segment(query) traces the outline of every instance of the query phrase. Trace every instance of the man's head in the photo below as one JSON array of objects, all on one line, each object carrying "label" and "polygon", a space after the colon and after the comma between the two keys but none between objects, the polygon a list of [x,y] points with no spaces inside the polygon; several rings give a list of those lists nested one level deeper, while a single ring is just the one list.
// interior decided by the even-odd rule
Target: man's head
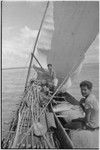
[{"label": "man's head", "polygon": [[48,70],[52,70],[52,64],[48,64],[47,67],[48,65]]},{"label": "man's head", "polygon": [[42,85],[46,85],[46,80],[43,79],[41,82]]},{"label": "man's head", "polygon": [[85,81],[87,80],[83,81],[80,83],[81,92],[82,96],[87,97],[89,96],[92,90],[93,85],[92,84],[90,81]]}]

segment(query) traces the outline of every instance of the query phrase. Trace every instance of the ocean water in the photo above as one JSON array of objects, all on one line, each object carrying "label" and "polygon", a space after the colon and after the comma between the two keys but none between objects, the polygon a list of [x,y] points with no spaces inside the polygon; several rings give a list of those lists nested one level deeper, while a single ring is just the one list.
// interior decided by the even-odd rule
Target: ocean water
[{"label": "ocean water", "polygon": [[[5,122],[9,122],[14,112],[15,110],[16,112],[17,105],[23,94],[25,83],[26,78],[27,74],[27,69],[10,69],[6,70],[2,70],[2,126],[4,131],[6,128],[6,124],[3,123]],[[99,64],[84,64],[84,65],[78,77],[72,85],[72,86],[68,91],[78,100],[80,100],[81,96],[80,92],[79,83],[84,80],[88,80],[93,82],[93,92],[96,96],[99,101]]]}]

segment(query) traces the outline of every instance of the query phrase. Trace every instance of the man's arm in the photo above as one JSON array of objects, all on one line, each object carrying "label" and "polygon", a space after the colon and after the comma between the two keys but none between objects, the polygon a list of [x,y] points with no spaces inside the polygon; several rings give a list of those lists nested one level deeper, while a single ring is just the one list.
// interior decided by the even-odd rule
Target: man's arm
[{"label": "man's arm", "polygon": [[43,69],[39,67],[33,66],[34,69],[38,72],[38,71],[43,72],[44,70]]},{"label": "man's arm", "polygon": [[52,75],[54,80],[56,78],[56,74],[54,70],[53,69]]},{"label": "man's arm", "polygon": [[85,113],[85,106],[84,108],[85,103],[85,99],[83,98],[82,98],[79,103],[79,104]]},{"label": "man's arm", "polygon": [[89,123],[91,115],[91,111],[90,108],[88,109],[86,109],[86,123]]}]

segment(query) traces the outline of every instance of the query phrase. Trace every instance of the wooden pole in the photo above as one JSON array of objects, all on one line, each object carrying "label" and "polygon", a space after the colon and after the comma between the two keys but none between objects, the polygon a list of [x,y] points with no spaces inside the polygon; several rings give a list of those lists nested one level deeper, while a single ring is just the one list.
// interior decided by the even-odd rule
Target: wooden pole
[{"label": "wooden pole", "polygon": [[44,21],[47,10],[47,9],[49,5],[49,1],[48,0],[46,7],[43,17],[41,23],[38,33],[35,43],[33,50],[33,53],[31,54],[31,58],[29,66],[26,80],[25,87],[26,89],[28,80],[29,79],[30,71],[32,63],[33,57],[37,44],[40,33],[42,27],[43,21]]},{"label": "wooden pole", "polygon": [[42,66],[39,61],[34,54],[33,56],[41,68],[45,74],[49,75],[49,73],[45,71],[45,70]]},{"label": "wooden pole", "polygon": [[38,60],[35,56],[34,54],[33,56],[41,68],[45,73],[45,70],[42,66]]}]

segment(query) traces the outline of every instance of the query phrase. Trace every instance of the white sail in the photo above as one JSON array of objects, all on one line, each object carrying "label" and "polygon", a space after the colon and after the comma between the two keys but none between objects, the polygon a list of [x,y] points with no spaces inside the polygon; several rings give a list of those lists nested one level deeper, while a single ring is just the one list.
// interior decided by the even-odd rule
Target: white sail
[{"label": "white sail", "polygon": [[75,80],[77,80],[82,69],[84,58],[83,56],[83,60],[82,58],[81,63],[79,61],[79,66],[77,67],[76,68],[74,72],[72,72],[72,73],[69,77],[67,81],[63,86],[61,90],[64,92],[65,92],[71,87]]},{"label": "white sail", "polygon": [[75,70],[77,69],[84,58],[85,52],[86,52],[98,33],[99,29],[99,9],[98,2],[80,1],[70,2],[72,1],[61,1],[59,2],[50,2],[49,6],[43,25],[38,43],[37,50],[38,48],[38,55],[37,53],[38,58],[42,57],[39,60],[41,64],[46,64],[44,65],[46,68],[47,63],[52,63],[57,75],[57,78],[59,78],[59,83],[61,83],[65,76],[66,76],[71,72],[73,73],[69,76],[74,78]]},{"label": "white sail", "polygon": [[49,2],[49,6],[46,14],[45,19],[43,23],[41,32],[40,33],[39,39],[38,42],[39,40],[38,44],[37,49],[43,50],[41,49],[46,50],[50,50],[51,48],[51,43],[52,35],[54,28],[53,12],[53,2]]},{"label": "white sail", "polygon": [[52,63],[55,68],[58,79],[59,78],[60,78],[60,83],[64,77],[69,74],[70,71],[74,68],[73,73],[75,70],[79,65],[79,64],[84,57],[84,54],[87,50],[95,38],[98,33],[99,29],[99,13],[99,9],[98,2],[80,1],[72,2],[68,1],[65,1],[61,2],[54,2],[54,14],[53,12],[54,18],[54,25],[55,29],[53,35],[51,46],[51,50],[48,52],[50,52],[47,58],[47,62],[50,63]]},{"label": "white sail", "polygon": [[45,17],[42,27],[38,41],[37,47],[35,52],[35,56],[36,56],[43,67],[46,68],[47,66],[47,54],[49,51],[50,49],[51,51],[51,43],[54,29],[54,25],[53,12],[53,2],[49,2],[49,6],[47,11]]}]

